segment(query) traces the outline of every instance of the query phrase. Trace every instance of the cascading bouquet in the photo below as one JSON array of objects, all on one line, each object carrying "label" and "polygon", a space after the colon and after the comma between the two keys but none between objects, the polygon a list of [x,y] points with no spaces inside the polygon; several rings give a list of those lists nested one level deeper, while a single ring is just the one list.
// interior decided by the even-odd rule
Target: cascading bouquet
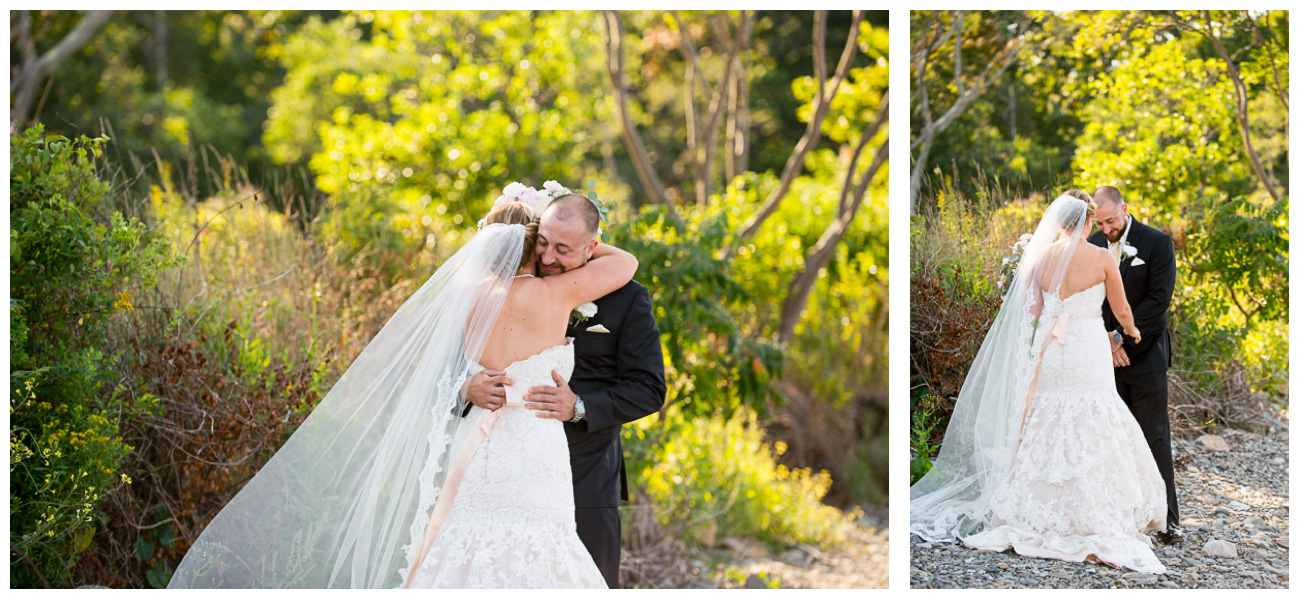
[{"label": "cascading bouquet", "polygon": [[[587,198],[598,210],[601,223],[608,223],[607,215],[608,209],[599,199],[594,189],[595,181],[591,179],[588,184],[589,190],[583,193],[564,186],[552,179],[544,182],[542,191],[518,182],[512,182],[504,187],[502,194],[494,201],[493,208],[511,202],[519,202],[530,207],[539,216],[555,198],[568,195],[577,195]],[[597,308],[594,303],[588,302],[575,308],[571,315],[571,319],[575,324],[589,319],[596,314]],[[596,234],[598,240],[603,234],[603,230],[599,225]],[[481,229],[484,225],[482,218],[477,225]]]},{"label": "cascading bouquet", "polygon": [[1002,297],[1004,300],[1008,291],[1008,285],[1012,281],[1017,270],[1025,248],[1032,239],[1032,234],[1027,233],[1021,235],[1015,243],[1011,247],[1012,251],[1010,255],[1003,258],[1001,262],[999,276],[997,282],[997,286],[1002,292]]}]

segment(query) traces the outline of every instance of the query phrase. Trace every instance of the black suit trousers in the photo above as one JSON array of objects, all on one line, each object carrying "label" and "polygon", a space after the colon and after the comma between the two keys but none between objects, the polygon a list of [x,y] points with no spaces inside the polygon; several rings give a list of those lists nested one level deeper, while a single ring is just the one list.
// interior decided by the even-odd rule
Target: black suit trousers
[{"label": "black suit trousers", "polygon": [[1169,527],[1177,526],[1179,522],[1177,498],[1173,468],[1170,427],[1167,407],[1168,401],[1168,388],[1167,373],[1163,371],[1137,374],[1130,374],[1123,368],[1115,370],[1115,380],[1117,391],[1137,421],[1149,446],[1165,485],[1168,505],[1167,522]]},{"label": "black suit trousers", "polygon": [[620,544],[621,532],[621,524],[618,507],[577,507],[576,511],[577,533],[591,555],[610,589],[619,589]]}]

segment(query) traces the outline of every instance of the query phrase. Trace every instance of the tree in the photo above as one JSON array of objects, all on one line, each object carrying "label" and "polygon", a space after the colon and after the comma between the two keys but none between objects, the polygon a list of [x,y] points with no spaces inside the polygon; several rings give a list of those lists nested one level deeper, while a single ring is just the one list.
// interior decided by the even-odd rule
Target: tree
[{"label": "tree", "polygon": [[10,134],[14,135],[25,125],[37,85],[42,79],[49,77],[69,58],[78,50],[85,46],[110,17],[114,11],[88,11],[74,29],[51,48],[38,56],[32,33],[30,11],[18,11],[17,38],[21,51],[22,61],[20,70],[11,68],[11,103]]},{"label": "tree", "polygon": [[[936,138],[1017,61],[1027,42],[1030,20],[1023,15],[1000,29],[996,24],[990,25],[986,19],[978,18],[975,24],[989,28],[974,36],[966,36],[968,11],[952,13],[913,11],[913,43],[911,63],[918,99],[916,107],[921,119],[921,127],[916,130],[910,149],[915,152],[910,179],[910,211],[916,213],[922,175],[925,171],[930,151]],[[951,78],[955,96],[936,120],[931,105],[931,80],[939,80],[938,71],[934,67],[936,54],[948,47],[951,40]],[[996,48],[994,54],[984,62],[984,68],[972,78],[966,74],[963,63],[963,52],[968,44],[975,47]]]}]

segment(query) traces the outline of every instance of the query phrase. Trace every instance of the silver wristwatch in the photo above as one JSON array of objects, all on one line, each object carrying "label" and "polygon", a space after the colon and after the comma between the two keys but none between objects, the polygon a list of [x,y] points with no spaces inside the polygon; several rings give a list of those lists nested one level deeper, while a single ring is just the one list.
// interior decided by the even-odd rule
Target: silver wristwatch
[{"label": "silver wristwatch", "polygon": [[575,416],[568,421],[571,423],[577,423],[584,419],[586,414],[585,405],[583,401],[580,397],[576,397],[574,408]]},{"label": "silver wristwatch", "polygon": [[1111,332],[1111,337],[1114,342],[1118,344],[1122,344],[1123,340],[1122,336],[1120,331],[1116,330]]}]

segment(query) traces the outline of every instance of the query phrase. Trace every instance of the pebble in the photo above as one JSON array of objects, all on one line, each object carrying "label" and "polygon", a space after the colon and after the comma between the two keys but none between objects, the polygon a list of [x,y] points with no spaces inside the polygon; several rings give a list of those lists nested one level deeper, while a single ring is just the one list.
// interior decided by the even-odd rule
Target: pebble
[{"label": "pebble", "polygon": [[1224,438],[1214,435],[1207,434],[1201,436],[1197,441],[1206,449],[1213,452],[1229,451],[1230,447]]},{"label": "pebble", "polygon": [[[1157,556],[1169,569],[1162,575],[1138,573],[1093,562],[1077,563],[974,550],[955,543],[927,543],[911,537],[909,587],[921,589],[1002,588],[1189,588],[1228,589],[1289,588],[1289,494],[1286,428],[1270,436],[1222,428],[1218,436],[1230,451],[1210,450],[1197,438],[1175,438],[1173,450],[1185,540],[1179,545],[1152,544]],[[1207,546],[1216,541],[1234,550],[1235,559],[1208,554]]]},{"label": "pebble", "polygon": [[1222,540],[1215,539],[1205,544],[1203,551],[1207,554],[1223,558],[1233,559],[1237,559],[1237,548],[1235,544]]}]

